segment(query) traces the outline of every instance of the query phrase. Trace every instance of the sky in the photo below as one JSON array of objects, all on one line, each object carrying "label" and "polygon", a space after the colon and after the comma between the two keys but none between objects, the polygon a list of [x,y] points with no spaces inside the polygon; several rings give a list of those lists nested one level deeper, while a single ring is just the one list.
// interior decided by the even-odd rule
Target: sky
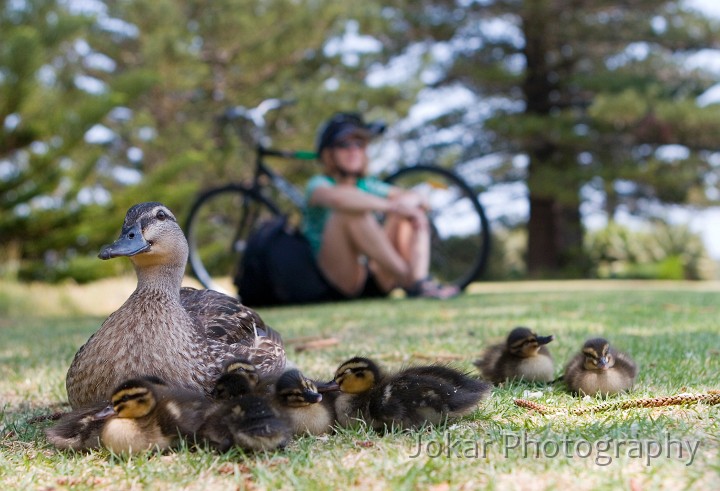
[{"label": "sky", "polygon": [[694,7],[702,11],[711,16],[720,18],[720,2],[717,0],[687,0],[686,4]]}]

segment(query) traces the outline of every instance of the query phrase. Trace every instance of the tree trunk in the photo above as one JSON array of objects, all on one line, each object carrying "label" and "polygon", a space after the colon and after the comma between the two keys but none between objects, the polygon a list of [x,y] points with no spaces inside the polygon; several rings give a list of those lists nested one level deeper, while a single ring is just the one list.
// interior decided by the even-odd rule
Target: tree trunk
[{"label": "tree trunk", "polygon": [[581,181],[572,155],[561,155],[562,151],[552,145],[547,145],[543,150],[532,155],[527,178],[529,193],[530,215],[528,225],[527,271],[530,276],[576,277],[584,275],[588,270],[583,247],[583,229],[580,211],[580,193]]},{"label": "tree trunk", "polygon": [[[579,209],[579,195],[580,183],[576,161],[572,154],[566,154],[557,144],[543,134],[538,134],[528,147],[530,162],[527,179],[529,194],[530,215],[528,225],[528,239],[527,268],[529,276],[566,276],[579,274],[586,266],[582,260],[582,227]],[[548,40],[550,36],[548,29],[553,29],[553,19],[548,18],[550,11],[544,2],[531,2],[524,5],[526,9],[523,15],[523,29],[526,40],[524,51],[526,62],[526,75],[523,87],[526,104],[525,114],[550,118],[553,105],[552,100],[563,90],[556,77],[555,68],[550,63]]]},{"label": "tree trunk", "polygon": [[554,270],[558,263],[557,257],[558,253],[556,245],[556,227],[554,208],[554,199],[551,197],[535,196],[531,191],[529,200],[530,208],[530,215],[528,225],[527,254],[527,268],[530,276],[540,276],[545,272]]}]

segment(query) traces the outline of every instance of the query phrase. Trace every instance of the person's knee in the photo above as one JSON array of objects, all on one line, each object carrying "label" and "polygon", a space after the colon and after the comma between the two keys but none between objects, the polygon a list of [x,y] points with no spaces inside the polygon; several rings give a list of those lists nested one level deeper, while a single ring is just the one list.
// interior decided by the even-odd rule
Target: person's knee
[{"label": "person's knee", "polygon": [[429,230],[429,225],[430,223],[427,214],[423,213],[420,213],[416,220],[416,221],[415,225],[418,230],[424,231]]}]

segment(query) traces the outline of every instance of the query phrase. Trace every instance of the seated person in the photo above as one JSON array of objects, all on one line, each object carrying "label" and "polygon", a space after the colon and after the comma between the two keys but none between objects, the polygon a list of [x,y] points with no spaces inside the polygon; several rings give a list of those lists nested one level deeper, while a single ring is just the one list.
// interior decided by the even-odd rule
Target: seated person
[{"label": "seated person", "polygon": [[[324,171],[310,179],[306,191],[306,207],[304,214],[303,232],[309,241],[321,273],[330,284],[342,297],[349,298],[386,295],[396,287],[403,288],[409,296],[436,298],[448,298],[460,293],[457,287],[438,283],[429,277],[430,251],[430,226],[426,215],[427,205],[419,195],[366,175],[368,165],[367,144],[379,131],[371,125],[366,125],[358,114],[339,113],[326,122],[318,137],[317,152]],[[381,223],[375,213],[385,214],[385,220]]]}]

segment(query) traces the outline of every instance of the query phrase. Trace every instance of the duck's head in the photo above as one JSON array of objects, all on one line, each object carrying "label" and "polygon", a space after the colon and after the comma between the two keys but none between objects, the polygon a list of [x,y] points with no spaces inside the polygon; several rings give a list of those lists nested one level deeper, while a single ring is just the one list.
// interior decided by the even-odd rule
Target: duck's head
[{"label": "duck's head", "polygon": [[278,380],[276,384],[276,394],[282,404],[289,407],[302,407],[321,402],[323,397],[318,391],[317,386],[309,379],[304,376],[299,370],[293,369],[285,372]]},{"label": "duck's head", "polygon": [[597,370],[602,371],[613,367],[615,363],[615,359],[611,348],[608,341],[603,338],[595,338],[587,341],[582,348],[582,352],[584,356],[584,363],[583,365],[586,370]]},{"label": "duck's head", "polygon": [[230,399],[252,393],[257,387],[259,380],[259,375],[254,365],[245,359],[241,358],[233,358],[224,364],[223,372],[216,381],[212,392],[212,396],[217,399]]},{"label": "duck's head", "polygon": [[123,225],[119,238],[114,242],[101,250],[98,257],[104,260],[124,256],[130,257],[135,265],[146,265],[176,263],[184,265],[187,261],[188,247],[185,237],[172,212],[160,202],[147,202],[135,205],[128,210]]},{"label": "duck's head", "polygon": [[342,392],[354,394],[362,393],[370,390],[381,377],[381,373],[379,367],[370,359],[359,357],[355,357],[340,365],[336,371],[334,379]]},{"label": "duck's head", "polygon": [[119,418],[128,418],[132,419],[141,418],[151,413],[155,408],[157,404],[157,396],[154,389],[158,385],[154,379],[150,378],[142,379],[131,379],[124,382],[114,390],[111,398],[110,405],[95,415],[97,419],[103,419],[111,415],[114,415]]},{"label": "duck's head", "polygon": [[517,356],[525,358],[535,356],[542,346],[547,344],[553,340],[555,336],[537,336],[533,331],[526,327],[515,327],[510,333],[507,338],[506,344],[510,353]]}]

